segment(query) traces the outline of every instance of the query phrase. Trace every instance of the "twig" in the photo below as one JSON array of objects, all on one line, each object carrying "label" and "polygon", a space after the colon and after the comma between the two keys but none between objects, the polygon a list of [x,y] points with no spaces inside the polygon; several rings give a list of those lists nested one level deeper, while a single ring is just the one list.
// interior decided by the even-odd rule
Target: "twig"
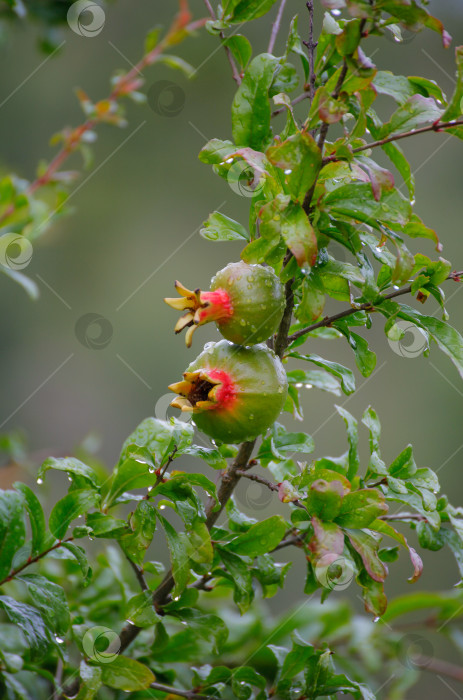
[{"label": "twig", "polygon": [[450,663],[446,661],[425,656],[420,656],[417,658],[414,657],[411,663],[422,670],[437,674],[438,675],[442,675],[457,681],[463,684],[463,669],[459,666]]},{"label": "twig", "polygon": [[272,26],[272,30],[269,43],[267,50],[269,54],[272,54],[279,31],[283,14],[287,0],[281,0],[281,1],[275,21]]},{"label": "twig", "polygon": [[412,513],[405,512],[401,513],[391,514],[386,514],[379,517],[380,520],[389,521],[397,521],[406,520],[417,521],[419,522],[427,520],[425,516],[417,513]]},{"label": "twig", "polygon": [[126,552],[123,552],[126,558],[134,572],[136,576],[140,586],[143,591],[149,590],[149,588],[144,575],[142,568],[138,566],[135,562],[132,561]]},{"label": "twig", "polygon": [[189,691],[180,689],[155,682],[153,682],[150,687],[156,690],[168,693],[173,697],[177,696],[187,698],[194,700],[196,699],[201,700],[210,700],[211,696],[207,696],[202,694],[197,693],[193,690]]},{"label": "twig", "polygon": [[[206,21],[202,20],[191,23],[189,13],[185,13],[180,10],[164,38],[127,73],[120,77],[108,98],[102,101],[112,103],[122,96],[129,94],[140,87],[140,73],[148,66],[153,64],[168,45],[170,35],[177,32],[181,28],[190,31],[203,25]],[[26,191],[26,195],[31,195],[39,189],[52,181],[55,174],[66,160],[78,147],[84,134],[92,129],[102,121],[102,117],[98,116],[89,119],[79,126],[73,129],[67,138],[65,144],[50,162],[44,172],[29,185]],[[3,213],[0,217],[0,224],[16,211],[14,202]]]},{"label": "twig", "polygon": [[46,550],[38,554],[34,557],[29,557],[25,563],[16,569],[10,572],[11,573],[0,582],[0,586],[10,581],[22,571],[29,566],[34,563],[35,563],[52,551],[57,549],[67,542],[74,540],[73,535],[67,538],[59,541],[55,544]]},{"label": "twig", "polygon": [[284,354],[289,342],[288,334],[291,326],[292,314],[294,306],[294,297],[292,289],[293,279],[291,279],[285,283],[285,291],[286,301],[285,310],[274,343],[274,352],[281,358]]},{"label": "twig", "polygon": [[315,69],[315,59],[314,52],[319,42],[314,42],[314,11],[313,0],[309,0],[305,3],[309,13],[309,40],[302,43],[308,48],[309,71],[309,97],[312,102],[315,91],[315,84],[316,80]]},{"label": "twig", "polygon": [[303,545],[306,538],[309,532],[298,534],[292,537],[284,539],[271,551],[275,552],[286,547],[291,546],[299,546]]},{"label": "twig", "polygon": [[[463,119],[446,122],[436,122],[431,125],[396,134],[390,136],[362,146],[352,149],[352,153],[357,153],[381,146],[402,139],[432,131],[438,133],[459,126],[463,126]],[[323,158],[323,164],[336,161],[337,157],[334,155]]]},{"label": "twig", "polygon": [[160,470],[153,488],[155,488],[162,482],[164,477],[166,473],[173,461],[178,450],[178,446],[174,446],[174,447],[171,453],[168,458],[166,463],[163,468],[162,471]]},{"label": "twig", "polygon": [[[408,286],[392,292],[380,298],[378,302],[374,304],[367,302],[362,304],[358,307],[347,309],[332,316],[326,317],[320,321],[297,331],[288,338],[288,342],[290,343],[307,333],[322,327],[330,327],[335,321],[340,320],[357,312],[365,310],[374,311],[375,306],[379,306],[383,301],[411,293],[412,284]],[[450,273],[446,279],[459,282],[461,277],[463,276],[463,271]]]},{"label": "twig", "polygon": [[[306,91],[300,95],[293,100],[291,102],[291,106],[294,106],[311,96],[309,91]],[[285,111],[286,111],[287,107],[280,107],[272,112],[271,116],[272,118]]]},{"label": "twig", "polygon": [[[334,99],[338,99],[340,92],[348,71],[348,65],[345,58],[337,83],[333,92],[331,96]],[[320,150],[324,150],[323,149],[329,129],[330,123],[324,122],[321,127],[318,142],[317,144]]]},{"label": "twig", "polygon": [[[225,50],[232,72],[233,79],[234,79],[238,86],[241,84],[241,76],[238,69],[230,49],[226,43],[226,39],[224,33],[221,31],[219,35]],[[209,0],[204,0],[205,5],[207,9],[212,20],[216,20],[217,18],[214,10]]]},{"label": "twig", "polygon": [[[272,491],[279,492],[279,485],[268,480],[256,474],[253,474],[243,470],[239,470],[235,473],[242,477],[264,485]],[[307,510],[303,503],[299,499],[295,499],[297,500],[291,501],[292,504],[302,509]]]}]

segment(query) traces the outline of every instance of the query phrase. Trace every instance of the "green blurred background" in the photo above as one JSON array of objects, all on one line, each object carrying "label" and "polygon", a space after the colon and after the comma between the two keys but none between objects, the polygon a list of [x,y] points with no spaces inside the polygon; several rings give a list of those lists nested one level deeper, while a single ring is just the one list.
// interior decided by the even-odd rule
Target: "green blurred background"
[{"label": "green blurred background", "polygon": [[[225,57],[215,38],[204,32],[181,45],[177,52],[199,70],[192,81],[160,65],[148,70],[145,90],[159,90],[159,81],[168,80],[176,84],[176,115],[163,116],[146,105],[128,105],[128,128],[100,127],[93,168],[82,176],[70,201],[76,212],[58,222],[34,247],[33,261],[25,271],[39,283],[40,301],[30,302],[23,290],[0,275],[0,316],[2,321],[0,379],[1,393],[0,432],[24,429],[32,454],[69,454],[90,432],[101,438],[100,456],[110,464],[116,460],[124,438],[147,414],[165,418],[167,385],[176,380],[203,343],[218,336],[212,326],[197,333],[193,349],[187,350],[182,339],[173,339],[174,314],[161,299],[173,293],[173,280],[204,288],[217,269],[240,255],[236,244],[214,244],[199,237],[199,226],[215,208],[247,225],[249,198],[240,196],[196,158],[199,151],[209,137],[230,138],[230,105],[235,89]],[[156,24],[168,25],[176,9],[176,2],[118,0],[106,8],[105,29],[92,39],[79,36],[66,27],[62,31],[63,48],[48,60],[37,48],[38,26],[14,22],[2,36],[0,92],[1,170],[32,178],[39,159],[52,157],[49,137],[65,125],[77,125],[83,118],[73,89],[81,86],[95,101],[108,95],[108,78],[116,68],[128,69],[140,57],[145,35]],[[462,382],[451,364],[433,347],[430,357],[404,358],[392,351],[385,338],[381,318],[367,336],[378,357],[377,369],[367,381],[358,375],[358,393],[337,400],[357,417],[372,403],[383,422],[383,455],[390,461],[408,442],[414,444],[417,464],[437,470],[443,488],[455,505],[463,502]],[[417,213],[436,230],[444,244],[443,256],[463,270],[462,223],[463,145],[448,135],[432,135],[403,142],[417,181]],[[378,67],[407,75],[422,75],[437,80],[447,94],[452,92],[454,76],[453,48],[445,52],[439,36],[427,31],[400,44],[372,37],[364,45]],[[315,437],[317,456],[339,454],[346,449],[343,422],[333,412],[334,396],[313,389],[305,391],[305,429]],[[449,589],[459,578],[450,554],[443,551],[425,555],[425,573],[415,589]],[[85,347],[76,336],[75,323],[88,312],[103,316],[112,327],[111,341],[98,350]],[[460,0],[434,0],[429,10],[440,17],[454,37],[454,46],[463,43],[463,8]],[[241,507],[268,514],[276,507],[254,483],[239,493]],[[311,342],[311,350],[353,367],[355,362],[346,342]],[[409,563],[403,554],[385,587],[389,596],[408,590]],[[275,12],[248,26],[255,54],[265,49]],[[463,330],[462,290],[449,282],[445,288],[452,325]],[[279,607],[302,595],[303,564],[299,565],[288,590],[274,599]],[[283,26],[299,11],[301,31],[305,29],[305,2],[288,0]],[[2,488],[17,479],[32,480],[34,468],[22,473],[8,467],[0,471]],[[429,240],[410,247],[437,256]],[[58,479],[55,484],[41,487],[44,493],[59,492],[65,483]],[[201,0],[191,0],[195,18],[205,15]],[[436,680],[435,693],[450,698],[452,693]],[[283,420],[290,430],[300,426],[287,415]],[[99,332],[95,325],[87,329],[89,339]],[[323,10],[316,2],[317,20],[319,26]],[[167,105],[172,95],[166,92],[159,99]],[[276,46],[283,50],[285,29]],[[69,167],[81,167],[77,155]],[[351,589],[340,595],[350,595],[361,610]],[[383,109],[391,111],[394,104],[384,102]],[[427,313],[437,311],[432,300]],[[339,302],[328,307],[339,311]]]}]

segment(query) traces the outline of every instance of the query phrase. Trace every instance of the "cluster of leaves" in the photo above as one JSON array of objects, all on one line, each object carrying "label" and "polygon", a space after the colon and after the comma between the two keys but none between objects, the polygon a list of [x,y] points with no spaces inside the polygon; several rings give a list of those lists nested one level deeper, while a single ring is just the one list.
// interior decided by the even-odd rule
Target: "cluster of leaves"
[{"label": "cluster of leaves", "polygon": [[[279,422],[260,440],[255,460],[240,462],[243,446],[196,443],[192,424],[146,418],[126,441],[113,471],[84,456],[45,460],[37,477],[42,483],[49,471],[65,472],[70,481],[68,493],[54,504],[47,522],[38,497],[23,483],[0,495],[1,588],[0,660],[3,686],[10,697],[36,697],[36,689],[90,700],[100,693],[132,692],[136,698],[168,696],[242,698],[334,698],[340,693],[371,700],[383,672],[393,674],[393,697],[399,700],[417,679],[419,666],[406,663],[407,641],[403,634],[355,615],[346,604],[320,600],[356,581],[368,612],[386,622],[414,610],[436,609],[438,623],[461,617],[461,588],[449,594],[414,594],[387,604],[383,583],[401,548],[411,557],[414,583],[423,571],[420,556],[391,522],[410,525],[420,547],[434,551],[449,546],[463,575],[463,510],[449,504],[432,469],[416,466],[410,445],[388,466],[380,453],[380,424],[374,409],[368,408],[361,419],[369,433],[369,462],[361,469],[357,420],[341,406],[336,408],[347,430],[348,450],[339,457],[318,457],[309,464],[293,458],[314,451],[313,439],[305,432],[290,432]],[[450,262],[409,252],[406,239],[426,238],[441,252],[438,236],[413,213],[414,184],[410,166],[396,141],[419,130],[445,130],[462,139],[463,50],[457,49],[457,85],[449,101],[433,81],[378,71],[359,45],[367,35],[427,27],[441,33],[445,47],[451,41],[441,24],[414,0],[321,0],[327,11],[316,50],[311,36],[307,52],[298,31],[298,17],[293,18],[283,56],[264,53],[253,57],[249,40],[232,28],[269,12],[276,0],[229,0],[213,11],[207,29],[224,43],[240,83],[232,105],[232,140],[211,140],[199,155],[218,175],[252,193],[249,228],[215,211],[203,226],[203,237],[217,241],[241,240],[245,262],[270,264],[286,286],[287,310],[296,320],[277,350],[288,362],[289,393],[285,409],[303,420],[299,389],[305,384],[338,395],[356,391],[352,370],[301,348],[314,337],[347,340],[364,377],[374,370],[376,359],[366,340],[351,328],[370,328],[374,311],[386,317],[385,330],[390,339],[401,340],[400,320],[406,320],[447,354],[463,376],[463,338],[448,324],[441,284],[452,275]],[[295,547],[307,565],[303,605],[274,621],[262,602],[282,590],[292,563],[278,561],[280,552]],[[238,478],[259,481],[287,505],[283,514],[257,519],[239,509],[226,483]],[[10,182],[3,216],[11,229],[17,216],[17,232],[35,231],[31,209],[46,218],[42,205],[31,206],[30,185],[18,193]],[[74,132],[63,134],[65,155],[100,121],[122,119],[113,99],[94,105],[81,93],[87,120],[76,142]],[[187,35],[192,27],[183,2],[181,14],[163,40],[150,33],[143,66],[160,59],[166,47]],[[394,300],[406,290],[423,303],[433,296],[442,308],[442,320]],[[130,73],[115,81],[116,95],[138,95],[139,80]],[[384,150],[404,184],[396,188],[393,174],[372,160],[374,147]],[[373,108],[378,93],[395,101],[393,113],[384,119]],[[323,316],[327,296],[343,304],[343,311],[330,319]],[[88,541],[109,542],[93,559],[81,544]],[[191,458],[202,459],[202,471],[171,469]],[[287,117],[279,135],[272,134],[271,119],[284,111]],[[170,569],[156,559],[162,541],[168,546]],[[330,255],[333,241],[344,248],[349,262]],[[64,174],[48,164],[44,185]],[[302,71],[304,92],[291,101]],[[302,122],[296,114],[296,104],[307,105]],[[289,60],[294,56],[302,62],[299,71]],[[462,641],[445,626],[458,648]],[[202,472],[217,469],[216,481]],[[301,362],[310,362],[316,369],[301,369]],[[397,503],[407,511],[389,512]],[[3,440],[6,449],[16,442]],[[25,572],[34,563],[36,573]]]},{"label": "cluster of leaves", "polygon": [[[57,656],[67,662],[75,645],[86,657],[79,670],[87,698],[93,698],[102,684],[118,690],[140,691],[155,683],[183,682],[215,696],[249,698],[267,698],[272,691],[289,698],[296,690],[313,698],[343,692],[359,698],[374,698],[365,685],[335,670],[326,642],[343,637],[347,626],[353,643],[356,634],[351,612],[345,603],[322,611],[314,601],[278,623],[274,630],[263,623],[265,616],[259,600],[274,596],[283,586],[291,563],[277,562],[278,551],[295,543],[307,560],[308,573],[303,592],[309,596],[321,588],[322,599],[354,578],[361,588],[367,610],[382,617],[387,609],[383,586],[388,564],[397,558],[399,546],[409,551],[414,569],[413,582],[421,573],[421,559],[402,534],[387,523],[388,504],[398,501],[412,510],[396,518],[417,528],[421,546],[435,550],[447,544],[453,549],[461,569],[463,558],[463,513],[435,495],[439,483],[431,469],[417,469],[409,446],[387,468],[381,458],[379,446],[380,423],[371,407],[362,418],[370,433],[370,460],[363,478],[359,474],[357,421],[344,409],[337,408],[347,427],[349,450],[339,458],[319,458],[307,466],[287,456],[311,451],[314,443],[304,433],[288,433],[279,425],[262,442],[257,459],[278,480],[280,500],[289,505],[288,517],[274,515],[259,521],[240,511],[233,499],[227,501],[227,523],[207,529],[204,503],[196,491],[199,487],[216,504],[216,486],[205,474],[166,469],[172,462],[190,455],[202,459],[210,468],[221,469],[234,447],[208,448],[193,444],[193,427],[180,422],[146,418],[125,442],[119,461],[111,475],[96,461],[90,465],[76,458],[46,459],[37,476],[41,483],[50,469],[67,473],[71,483],[67,494],[54,505],[47,522],[38,498],[26,484],[16,483],[13,491],[2,492],[0,502],[2,555],[0,577],[5,590],[0,602],[8,621],[0,626],[0,647],[3,681],[10,693],[27,699],[37,672],[50,679]],[[135,659],[97,648],[97,638],[102,629],[119,634],[125,620],[141,629]],[[370,630],[376,647],[358,661],[364,678],[385,658],[392,663],[402,636],[394,631],[387,635]],[[166,604],[153,606],[153,595],[162,580],[164,564],[151,560],[151,551],[159,549],[157,528],[163,531],[169,550],[175,587]],[[91,568],[84,548],[75,542],[88,538],[113,541]],[[461,600],[461,592],[450,595],[434,595],[432,604],[451,618]],[[246,665],[239,656],[249,623],[259,631],[259,643],[245,644]],[[406,602],[394,602],[384,620],[409,612]],[[230,594],[246,621],[244,625],[225,604]],[[202,663],[191,675],[184,667],[174,673],[172,663]],[[238,668],[216,665],[215,658],[239,658]],[[143,590],[136,594],[128,562],[144,583]],[[175,528],[165,509],[175,512],[183,526]],[[40,562],[41,573],[23,573],[33,562]],[[126,519],[119,514],[125,503],[133,509]],[[381,547],[384,536],[398,545]],[[430,607],[417,596],[416,606]],[[407,676],[410,683],[416,680],[416,670]],[[294,630],[291,650],[285,646]],[[86,524],[70,525],[83,516]],[[26,518],[29,522],[30,537],[26,537]],[[370,484],[380,478],[380,487]]]}]

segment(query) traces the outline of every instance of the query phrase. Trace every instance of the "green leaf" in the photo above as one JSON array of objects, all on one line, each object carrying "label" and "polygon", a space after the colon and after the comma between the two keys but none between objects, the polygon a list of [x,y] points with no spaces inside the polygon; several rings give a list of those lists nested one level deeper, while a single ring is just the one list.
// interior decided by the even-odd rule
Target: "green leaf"
[{"label": "green leaf", "polygon": [[85,580],[84,585],[88,583],[90,579],[92,574],[92,570],[89,565],[86,555],[85,551],[81,546],[77,545],[72,542],[66,542],[62,544],[62,548],[68,550],[73,556],[81,568],[82,574]]},{"label": "green leaf", "polygon": [[80,666],[80,677],[82,681],[76,700],[93,700],[101,687],[101,669],[97,667],[86,664],[85,661],[81,661]]},{"label": "green leaf", "polygon": [[228,140],[212,139],[200,150],[199,158],[203,163],[210,164],[222,164],[232,155],[236,153],[236,145]]},{"label": "green leaf", "polygon": [[277,0],[228,0],[228,2],[224,2],[224,6],[223,17],[233,23],[240,23],[259,18],[268,12],[276,1]]},{"label": "green leaf", "polygon": [[0,264],[0,272],[2,272],[15,282],[20,285],[29,296],[31,300],[35,301],[40,297],[40,292],[38,287],[34,280],[33,280],[22,272],[5,266]]},{"label": "green leaf", "polygon": [[250,526],[248,531],[238,536],[227,545],[227,549],[241,556],[248,556],[253,557],[267,553],[274,549],[280,542],[283,538],[287,528],[285,521],[281,516],[276,515]]},{"label": "green leaf", "polygon": [[65,635],[69,627],[70,621],[70,616],[68,604],[62,587],[50,581],[42,575],[36,574],[23,574],[17,578],[25,583],[28,589],[29,594],[35,605],[40,611],[43,617],[48,623],[55,633],[59,635]]},{"label": "green leaf", "polygon": [[245,70],[252,56],[252,47],[248,39],[244,35],[238,34],[233,34],[233,35],[225,39],[224,43],[230,50],[241,71]]},{"label": "green leaf", "polygon": [[394,529],[389,523],[382,520],[375,520],[369,526],[372,530],[388,536],[401,544],[404,548],[408,550],[414,569],[414,573],[412,577],[407,580],[411,583],[416,582],[421,575],[423,568],[423,564],[420,557],[413,547],[410,546],[403,534]]},{"label": "green leaf", "polygon": [[12,491],[0,491],[0,580],[6,577],[10,571],[15,552],[21,548],[25,541],[25,534],[24,511],[25,503],[22,494]]},{"label": "green leaf", "polygon": [[352,332],[348,329],[347,324],[340,322],[334,324],[337,329],[338,327],[347,339],[349,344],[354,352],[357,366],[363,376],[368,377],[375,370],[377,358],[375,353],[371,351],[366,340],[362,337]]},{"label": "green leaf", "polygon": [[[146,448],[160,467],[164,464],[175,447],[177,448],[177,455],[182,454],[183,449],[189,446],[192,442],[194,431],[193,426],[173,418],[167,421],[157,419],[150,417],[142,421],[132,434],[128,437],[123,446],[120,458],[120,463],[129,458],[136,452],[137,447]],[[135,459],[140,459],[138,455],[134,454]]]},{"label": "green leaf", "polygon": [[305,433],[289,433],[283,425],[275,423],[271,434],[263,440],[257,457],[262,461],[262,466],[267,466],[270,461],[275,460],[284,460],[295,453],[311,453],[314,449],[314,442],[311,436]]},{"label": "green leaf", "polygon": [[290,203],[282,213],[281,226],[281,234],[286,244],[293,254],[300,268],[314,265],[317,257],[317,239],[313,228],[303,208],[298,204]]},{"label": "green leaf", "polygon": [[183,59],[177,56],[164,53],[160,53],[157,58],[157,62],[165,63],[167,65],[171,68],[181,71],[187,78],[193,78],[196,74],[196,70],[193,66]]},{"label": "green leaf", "polygon": [[8,596],[0,596],[0,604],[3,608],[9,620],[18,626],[23,633],[25,638],[31,649],[33,656],[38,657],[42,657],[45,653],[50,645],[50,641],[46,626],[42,617],[36,608],[21,602],[19,602]]},{"label": "green leaf", "polygon": [[178,534],[173,526],[162,516],[158,512],[158,518],[163,528],[165,533],[170,554],[173,575],[175,583],[174,596],[180,595],[187,585],[190,574],[190,564],[188,551],[189,549],[189,543],[183,533]]},{"label": "green leaf", "polygon": [[16,481],[13,485],[15,489],[21,493],[24,498],[25,506],[29,516],[31,528],[32,540],[31,557],[41,552],[47,537],[46,531],[47,531],[44,513],[40,502],[35,494],[27,485]]},{"label": "green leaf", "polygon": [[433,123],[439,119],[442,113],[433,98],[426,98],[420,95],[415,95],[407,99],[393,114],[388,122],[381,127],[380,138],[384,138],[392,134],[413,130],[423,125]]},{"label": "green leaf", "polygon": [[141,566],[145,556],[146,551],[151,544],[156,527],[156,509],[154,505],[146,500],[142,500],[138,504],[133,514],[129,518],[129,524],[132,532],[128,534],[124,534],[120,539],[121,546],[129,559]]},{"label": "green leaf", "polygon": [[311,483],[307,498],[305,502],[310,513],[325,522],[335,519],[339,514],[344,493],[343,485],[341,481],[335,480],[329,482],[322,479],[317,479]]},{"label": "green leaf", "polygon": [[301,301],[298,305],[295,312],[298,320],[306,323],[310,323],[318,319],[321,315],[323,311],[326,299],[324,286],[318,271],[312,270],[310,275],[304,276],[301,286],[302,292],[302,296]]},{"label": "green leaf", "polygon": [[149,627],[159,622],[160,618],[153,608],[152,592],[149,590],[145,590],[129,599],[125,607],[125,616],[131,623],[140,627]]},{"label": "green leaf", "polygon": [[369,575],[375,582],[384,582],[388,572],[386,565],[378,558],[378,542],[373,536],[359,530],[352,530],[346,529],[346,534],[353,547],[360,556]]},{"label": "green leaf", "polygon": [[350,395],[355,391],[355,379],[351,370],[337,363],[325,359],[315,354],[303,355],[297,352],[290,352],[288,356],[311,362],[327,371],[340,379],[342,388],[345,394]]},{"label": "green leaf", "polygon": [[349,528],[366,528],[376,519],[387,512],[388,509],[383,494],[377,490],[371,489],[362,489],[346,495],[342,502],[340,513],[335,519],[336,523],[342,527]]},{"label": "green leaf", "polygon": [[57,502],[50,513],[49,522],[49,528],[53,535],[58,539],[63,539],[71,522],[80,515],[85,513],[92,507],[98,506],[100,497],[98,493],[93,490],[85,489],[78,489],[70,492],[62,499]]},{"label": "green leaf", "polygon": [[249,240],[249,236],[245,228],[237,222],[219,212],[215,212],[210,215],[208,219],[204,224],[200,231],[201,236],[207,240],[220,241]]},{"label": "green leaf", "polygon": [[226,460],[217,449],[213,449],[197,445],[192,445],[184,450],[183,454],[191,455],[199,458],[206,462],[211,467],[214,469],[222,469],[226,468],[227,464]]},{"label": "green leaf", "polygon": [[322,158],[320,150],[312,136],[307,132],[299,132],[269,148],[266,153],[268,160],[282,170],[291,172],[286,174],[285,180],[288,190],[294,201],[303,202],[306,194],[315,181],[321,166]]},{"label": "green leaf", "polygon": [[388,224],[395,224],[406,225],[410,219],[412,212],[410,202],[401,195],[398,190],[394,189],[382,194],[380,201],[375,200],[370,184],[349,184],[336,188],[324,198],[323,205],[330,213],[334,213],[349,217],[355,221],[367,223],[377,228],[379,221]]},{"label": "green leaf", "polygon": [[[441,122],[452,121],[450,120],[461,118],[463,115],[463,108],[462,104],[463,96],[463,45],[456,48],[457,79],[454,92],[447,108],[441,118]],[[463,126],[460,126],[453,129],[445,130],[450,133],[456,135],[458,138],[463,139]]]},{"label": "green leaf", "polygon": [[112,538],[117,538],[121,535],[127,532],[128,525],[126,521],[121,519],[117,519],[97,511],[86,515],[86,525],[92,529],[91,535],[95,537]]},{"label": "green leaf", "polygon": [[229,545],[225,548],[215,544],[215,549],[219,554],[225,566],[225,571],[219,570],[220,574],[232,581],[234,588],[234,600],[242,614],[248,609],[253,599],[254,595],[252,584],[252,577],[250,567],[245,563],[241,557],[229,550]]},{"label": "green leaf", "polygon": [[47,471],[51,469],[66,472],[70,477],[76,476],[80,477],[91,486],[96,489],[100,488],[100,483],[97,474],[92,468],[75,458],[70,458],[70,457],[58,459],[52,457],[45,460],[38,472],[38,478],[43,479]]},{"label": "green leaf", "polygon": [[411,307],[401,303],[400,308],[399,317],[412,322],[429,333],[431,338],[435,340],[438,346],[451,360],[457,369],[463,379],[463,339],[457,330],[445,322],[431,316],[426,316],[421,314]]},{"label": "green leaf", "polygon": [[287,375],[290,386],[292,385],[297,389],[303,387],[297,386],[302,384],[309,389],[314,387],[333,394],[337,396],[341,395],[339,380],[325,372],[318,370],[309,370],[305,371],[301,369],[287,371]]},{"label": "green leaf", "polygon": [[155,677],[148,667],[141,663],[133,659],[118,654],[110,663],[105,663],[101,665],[101,677],[104,684],[112,688],[128,692],[132,692],[147,689],[155,681]]},{"label": "green leaf", "polygon": [[334,405],[339,415],[343,418],[346,427],[349,446],[348,459],[348,468],[347,477],[349,481],[353,480],[357,473],[360,465],[358,450],[358,425],[357,421],[347,410],[340,406]]},{"label": "green leaf", "polygon": [[205,523],[198,520],[196,520],[188,534],[189,541],[191,546],[190,551],[190,556],[193,561],[199,564],[211,564],[213,559],[213,551],[210,533]]},{"label": "green leaf", "polygon": [[[254,58],[249,65],[235,96],[232,107],[232,130],[235,143],[239,146],[249,146],[258,151],[268,143],[271,134],[270,127],[271,110],[268,93],[272,82],[277,59],[269,54],[264,53]],[[245,6],[263,4],[261,0],[252,1],[251,3],[247,1],[240,3]]]}]

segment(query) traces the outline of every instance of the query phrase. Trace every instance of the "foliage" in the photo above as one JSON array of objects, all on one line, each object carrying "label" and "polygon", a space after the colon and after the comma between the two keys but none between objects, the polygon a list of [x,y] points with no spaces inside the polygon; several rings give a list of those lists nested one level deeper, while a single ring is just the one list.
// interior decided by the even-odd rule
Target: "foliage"
[{"label": "foliage", "polygon": [[[389,465],[381,455],[379,417],[369,406],[359,420],[342,406],[335,406],[348,441],[345,454],[300,461],[295,456],[312,454],[315,441],[303,430],[291,432],[278,422],[256,441],[235,445],[208,443],[183,421],[146,418],[124,442],[118,463],[110,470],[88,456],[46,459],[37,475],[40,483],[63,471],[69,478],[69,492],[54,504],[47,519],[37,493],[21,482],[0,494],[0,657],[2,692],[9,698],[76,696],[81,700],[132,692],[133,697],[313,698],[343,695],[370,700],[387,677],[389,698],[402,699],[430,660],[409,658],[410,639],[395,623],[411,612],[423,612],[461,651],[461,638],[453,629],[463,610],[461,581],[452,592],[411,593],[388,603],[383,585],[402,549],[410,559],[411,584],[422,574],[422,559],[403,534],[404,524],[423,550],[449,548],[463,577],[463,509],[450,505],[432,469],[416,464],[410,444]],[[382,316],[389,341],[400,343],[404,321],[423,335],[427,354],[435,342],[463,376],[463,338],[447,321],[442,284],[460,278],[447,260],[409,251],[409,239],[428,238],[440,254],[439,237],[413,213],[414,185],[409,164],[397,141],[425,131],[446,131],[462,139],[463,49],[457,49],[457,84],[450,100],[433,81],[378,70],[359,45],[369,35],[428,29],[438,32],[447,48],[451,37],[421,3],[396,0],[321,0],[315,11],[325,11],[321,36],[300,37],[297,16],[292,19],[283,55],[273,55],[274,34],[268,52],[253,56],[250,42],[234,29],[271,11],[276,1],[227,0],[205,21],[192,22],[185,3],[159,44],[150,32],[141,68],[160,60],[166,47],[175,44],[203,24],[225,47],[238,85],[232,107],[232,140],[212,139],[199,156],[223,179],[248,188],[252,196],[248,226],[213,211],[202,230],[203,237],[215,241],[242,240],[242,260],[269,265],[285,285],[285,312],[277,334],[267,342],[286,363],[289,388],[285,411],[303,422],[300,393],[305,383],[339,397],[356,392],[353,370],[310,351],[312,337],[348,341],[360,373],[368,378],[377,360],[363,334]],[[33,238],[66,204],[64,160],[101,121],[122,124],[119,97],[138,95],[139,80],[131,72],[116,79],[110,99],[94,105],[80,92],[86,118],[83,127],[62,133],[63,149],[32,184],[9,175],[0,185],[2,230]],[[282,552],[292,551],[306,563],[303,603],[274,617],[263,601],[283,590],[291,562],[279,561]],[[261,519],[239,510],[232,491],[238,482],[257,481],[274,493],[280,513]],[[357,585],[369,617],[356,614],[338,592]],[[398,301],[406,293],[421,302],[436,299],[443,319]],[[19,460],[24,452],[18,436],[3,436],[0,449]],[[394,112],[384,122],[374,107],[378,94],[390,98]],[[403,184],[372,158],[376,147],[384,151]],[[162,540],[166,542],[170,563],[152,560]],[[59,209],[48,210],[43,190],[54,189]],[[327,297],[339,302],[339,314],[323,316]],[[333,240],[345,249],[345,260],[337,260],[329,249]],[[361,430],[370,447],[367,464],[360,457]],[[196,458],[197,470],[183,471],[185,457]],[[280,133],[271,123],[284,112]],[[290,101],[302,75],[303,91]],[[17,278],[5,264],[1,270]]]}]

